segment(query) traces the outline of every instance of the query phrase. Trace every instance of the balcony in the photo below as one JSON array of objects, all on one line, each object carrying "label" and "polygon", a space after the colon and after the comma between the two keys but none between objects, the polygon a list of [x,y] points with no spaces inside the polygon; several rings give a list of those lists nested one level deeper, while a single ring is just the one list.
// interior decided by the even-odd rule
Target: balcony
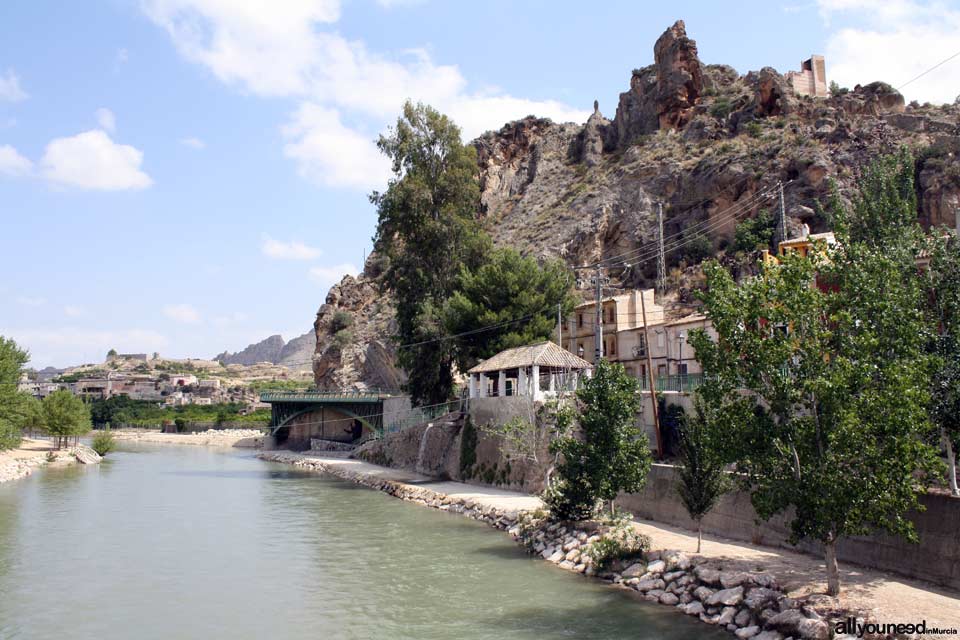
[{"label": "balcony", "polygon": [[[655,381],[656,392],[682,392],[686,393],[695,391],[703,382],[703,373],[693,374],[658,376]],[[649,380],[646,376],[640,379],[642,391],[649,391]]]}]

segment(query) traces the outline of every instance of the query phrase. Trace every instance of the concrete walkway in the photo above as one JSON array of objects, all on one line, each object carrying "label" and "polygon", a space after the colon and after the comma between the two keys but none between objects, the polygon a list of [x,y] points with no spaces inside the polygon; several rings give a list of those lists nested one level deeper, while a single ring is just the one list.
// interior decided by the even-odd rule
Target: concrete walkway
[{"label": "concrete walkway", "polygon": [[[926,619],[928,627],[935,626],[960,629],[960,593],[887,573],[841,563],[841,607],[871,613],[871,619],[881,623],[909,623]],[[701,556],[717,561],[726,570],[763,570],[775,575],[783,588],[791,597],[825,592],[825,570],[822,559],[778,548],[764,547],[704,534]],[[315,460],[333,468],[382,480],[387,480],[429,489],[455,497],[470,499],[481,505],[512,511],[534,509],[543,505],[539,498],[522,493],[452,481],[440,481],[420,474],[331,455],[270,452],[262,455],[276,461],[292,463],[299,459]],[[635,520],[637,528],[650,537],[652,550],[675,549],[693,554],[696,548],[696,533],[648,520]]]}]

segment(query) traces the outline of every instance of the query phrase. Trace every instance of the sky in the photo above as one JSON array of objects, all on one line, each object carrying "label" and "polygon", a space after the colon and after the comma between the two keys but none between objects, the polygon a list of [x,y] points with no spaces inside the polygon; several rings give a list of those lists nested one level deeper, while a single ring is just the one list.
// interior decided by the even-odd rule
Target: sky
[{"label": "sky", "polygon": [[[106,351],[156,352],[169,357],[209,357],[279,333],[288,340],[309,330],[331,284],[362,267],[377,221],[368,193],[385,187],[390,167],[377,151],[374,139],[396,119],[404,99],[427,102],[455,119],[467,140],[529,114],[583,123],[597,98],[603,113],[612,119],[620,92],[627,90],[631,70],[652,63],[654,40],[677,19],[683,19],[704,63],[728,63],[742,73],[769,65],[785,73],[813,53],[825,54],[828,78],[846,87],[882,79],[897,87],[960,49],[960,2],[850,0],[647,3],[610,1],[601,5],[553,0],[461,2],[432,0],[106,0],[89,2],[6,0],[0,4],[0,322],[0,332],[29,350],[35,368],[103,361]],[[903,88],[907,100],[950,102],[960,93],[960,57]]]}]

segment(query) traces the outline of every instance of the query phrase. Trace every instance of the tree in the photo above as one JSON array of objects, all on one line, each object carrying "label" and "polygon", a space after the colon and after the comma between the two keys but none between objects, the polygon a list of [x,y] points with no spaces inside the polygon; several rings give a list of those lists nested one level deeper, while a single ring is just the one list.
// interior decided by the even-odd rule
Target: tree
[{"label": "tree", "polygon": [[86,404],[80,399],[65,389],[60,389],[47,396],[42,402],[46,432],[55,438],[55,445],[58,450],[68,443],[69,439],[88,433],[91,427],[90,411]]},{"label": "tree", "polygon": [[791,541],[809,538],[824,544],[829,594],[837,595],[840,587],[835,548],[839,539],[879,528],[915,541],[916,533],[906,513],[923,508],[917,499],[939,467],[936,449],[928,444],[932,428],[928,415],[930,359],[925,352],[929,332],[921,310],[923,292],[914,262],[919,247],[911,164],[902,154],[879,161],[867,169],[851,208],[836,205],[832,213],[839,242],[823,259],[788,257],[738,285],[716,262],[706,266],[705,310],[718,336],[714,342],[704,331],[692,332],[691,341],[707,375],[700,391],[730,443],[725,453],[737,466],[759,516],[766,519],[792,508]]},{"label": "tree", "polygon": [[934,237],[928,276],[930,322],[935,328],[931,350],[934,357],[932,383],[932,415],[947,457],[948,487],[954,496],[960,495],[957,479],[956,450],[960,442],[960,245],[956,236],[946,238]]},{"label": "tree", "polygon": [[14,340],[0,336],[0,450],[14,448],[20,445],[23,423],[28,414],[29,398],[26,394],[19,392],[18,386],[23,368],[29,358],[27,352],[19,348]]},{"label": "tree", "polygon": [[679,451],[679,478],[678,493],[690,517],[696,522],[698,535],[696,552],[700,554],[702,542],[702,521],[706,514],[715,507],[716,503],[728,487],[721,447],[717,443],[719,433],[713,429],[707,418],[706,409],[699,402],[696,407],[696,417],[682,420],[680,428]]},{"label": "tree", "polygon": [[622,492],[636,492],[643,488],[652,459],[647,437],[636,425],[640,398],[637,380],[625,372],[622,365],[601,360],[595,369],[593,377],[586,380],[577,392],[579,433],[557,439],[551,445],[551,451],[562,458],[557,468],[557,480],[545,491],[544,498],[555,518],[563,520],[582,520],[592,517],[604,502],[608,503],[612,513],[614,499]]},{"label": "tree", "polygon": [[492,248],[489,238],[481,229],[476,214],[479,203],[478,169],[475,148],[461,143],[459,128],[445,116],[428,106],[407,102],[395,128],[378,140],[378,147],[392,162],[393,176],[385,192],[375,192],[369,197],[378,210],[378,227],[374,241],[376,250],[387,257],[389,264],[381,280],[396,297],[397,318],[398,362],[408,374],[408,389],[415,403],[439,403],[450,399],[453,385],[452,367],[455,354],[452,342],[444,339],[443,307],[455,289],[461,267],[476,268]]},{"label": "tree", "polygon": [[[540,264],[533,257],[523,257],[514,249],[505,248],[493,252],[490,259],[475,269],[464,267],[459,275],[456,290],[448,301],[444,313],[446,331],[451,334],[467,334],[457,339],[457,365],[463,371],[505,349],[547,340],[556,334],[558,310],[565,319],[576,304],[573,295],[574,279],[569,269],[560,260],[548,260]],[[478,330],[500,324],[498,329],[490,331]]]},{"label": "tree", "polygon": [[771,248],[775,234],[776,222],[774,217],[768,209],[763,209],[753,218],[749,218],[736,223],[732,247],[734,251],[741,251],[745,253],[751,253],[758,250]]},{"label": "tree", "polygon": [[107,359],[109,360],[117,357],[118,353],[115,349],[111,348],[107,353]]}]

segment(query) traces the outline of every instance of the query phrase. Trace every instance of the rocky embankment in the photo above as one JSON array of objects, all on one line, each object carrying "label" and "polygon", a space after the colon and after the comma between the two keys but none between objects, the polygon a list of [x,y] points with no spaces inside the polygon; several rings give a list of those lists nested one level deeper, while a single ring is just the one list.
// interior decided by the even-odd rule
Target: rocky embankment
[{"label": "rocky embankment", "polygon": [[0,484],[29,476],[38,468],[49,465],[63,465],[79,463],[84,464],[97,464],[103,459],[89,447],[82,445],[60,450],[51,450],[48,443],[41,441],[27,441],[22,447],[11,451],[0,453]]},{"label": "rocky embankment", "polygon": [[824,640],[831,637],[832,621],[846,618],[851,613],[840,610],[835,599],[821,594],[794,599],[784,592],[773,575],[762,571],[725,570],[722,561],[672,550],[650,550],[631,562],[614,564],[603,570],[595,569],[590,548],[613,531],[608,526],[596,523],[577,525],[537,520],[527,511],[497,508],[477,499],[452,496],[432,488],[393,480],[372,474],[354,465],[337,464],[320,458],[285,451],[261,452],[260,458],[323,472],[373,488],[404,500],[445,511],[457,513],[505,531],[532,553],[564,569],[608,582],[617,587],[637,591],[646,600],[675,608],[681,613],[697,617],[705,623],[724,628],[740,639],[771,640]]},{"label": "rocky embankment", "polygon": [[164,433],[148,430],[118,430],[113,432],[115,438],[119,440],[155,444],[165,444],[230,447],[245,448],[263,448],[267,439],[262,430],[256,429],[225,429],[217,430],[211,429],[203,432],[187,433]]}]

